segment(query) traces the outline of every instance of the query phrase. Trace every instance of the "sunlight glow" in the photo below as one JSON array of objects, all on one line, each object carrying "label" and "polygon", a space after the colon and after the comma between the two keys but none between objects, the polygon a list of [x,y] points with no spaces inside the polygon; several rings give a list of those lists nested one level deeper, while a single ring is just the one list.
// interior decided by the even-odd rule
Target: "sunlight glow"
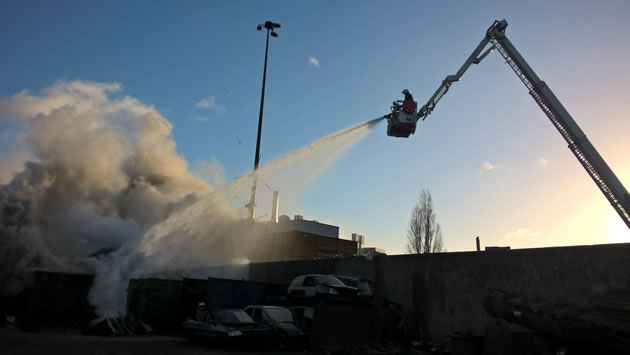
[{"label": "sunlight glow", "polygon": [[611,212],[608,217],[606,222],[604,231],[601,237],[602,242],[607,243],[630,243],[630,231],[621,218],[615,212]]}]

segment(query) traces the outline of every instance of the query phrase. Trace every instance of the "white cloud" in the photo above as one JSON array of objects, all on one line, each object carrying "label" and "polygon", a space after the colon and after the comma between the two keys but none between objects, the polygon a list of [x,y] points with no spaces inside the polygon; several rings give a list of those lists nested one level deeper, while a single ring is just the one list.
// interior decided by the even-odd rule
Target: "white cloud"
[{"label": "white cloud", "polygon": [[222,116],[225,113],[226,109],[224,105],[219,104],[216,102],[216,98],[213,96],[209,96],[209,97],[201,99],[195,104],[195,107],[199,109],[204,109],[213,110],[218,116]]},{"label": "white cloud", "polygon": [[488,162],[483,162],[482,167],[477,174],[480,175],[492,170],[496,170],[502,168],[502,166]]},{"label": "white cloud", "polygon": [[200,121],[207,121],[208,119],[208,117],[206,116],[194,115],[196,116],[193,116],[194,119]]},{"label": "white cloud", "polygon": [[198,101],[195,105],[196,108],[208,108],[216,106],[216,99],[214,96],[210,96],[210,97],[198,100]]},{"label": "white cloud", "polygon": [[531,231],[527,229],[518,229],[515,231],[510,232],[505,235],[506,240],[507,239],[522,238],[533,237],[538,237],[544,235],[540,232],[536,231]]},{"label": "white cloud", "polygon": [[315,57],[309,57],[308,60],[310,64],[316,67],[320,67],[320,64],[319,60]]},{"label": "white cloud", "polygon": [[549,160],[545,158],[539,158],[538,160],[537,158],[536,165],[539,167],[544,167],[548,166],[549,162]]}]

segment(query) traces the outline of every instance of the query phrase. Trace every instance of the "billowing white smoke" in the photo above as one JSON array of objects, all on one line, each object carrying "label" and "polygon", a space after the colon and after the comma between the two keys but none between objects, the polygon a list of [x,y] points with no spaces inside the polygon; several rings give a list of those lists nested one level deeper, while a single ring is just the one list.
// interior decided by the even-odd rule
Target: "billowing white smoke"
[{"label": "billowing white smoke", "polygon": [[[0,161],[0,204],[0,294],[18,290],[24,272],[32,268],[96,273],[96,281],[89,298],[102,318],[116,316],[123,310],[126,279],[165,271],[234,263],[247,258],[246,240],[251,237],[251,225],[241,221],[251,185],[251,174],[215,190],[189,172],[185,159],[178,155],[171,137],[172,126],[157,110],[131,97],[118,95],[121,85],[80,81],[60,81],[44,91],[42,95],[30,95],[26,90],[8,98],[0,98],[0,120],[13,122],[23,128],[22,145],[26,148]],[[283,199],[293,196],[355,142],[367,133],[369,125],[364,124],[323,139],[260,168],[258,177],[283,188]]]},{"label": "billowing white smoke", "polygon": [[6,274],[19,275],[18,271],[31,267],[60,270],[93,271],[95,259],[88,256],[102,249],[118,249],[123,245],[139,242],[144,232],[167,216],[184,201],[194,200],[211,190],[203,181],[189,174],[186,161],[175,152],[175,144],[170,137],[172,126],[158,111],[128,96],[114,97],[121,87],[117,84],[106,84],[77,81],[56,83],[39,96],[31,95],[25,91],[8,98],[0,98],[0,118],[19,124],[25,131],[21,139],[30,158],[6,185],[0,186],[0,202],[2,206],[2,233],[0,244],[3,254],[19,261],[2,268]]}]

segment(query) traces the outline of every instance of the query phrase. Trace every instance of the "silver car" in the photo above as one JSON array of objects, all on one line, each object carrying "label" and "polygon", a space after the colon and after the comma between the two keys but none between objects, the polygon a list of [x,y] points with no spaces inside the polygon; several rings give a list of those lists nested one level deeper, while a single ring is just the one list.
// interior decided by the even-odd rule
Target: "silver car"
[{"label": "silver car", "polygon": [[373,286],[372,282],[365,278],[355,278],[346,276],[336,275],[334,276],[345,284],[345,285],[357,288],[357,294],[359,302],[368,302],[373,300]]},{"label": "silver car", "polygon": [[357,288],[346,285],[336,277],[331,275],[311,274],[296,277],[290,284],[287,291],[287,297],[290,303],[304,303],[317,302],[322,300],[329,301],[351,302],[355,300],[357,296]]}]

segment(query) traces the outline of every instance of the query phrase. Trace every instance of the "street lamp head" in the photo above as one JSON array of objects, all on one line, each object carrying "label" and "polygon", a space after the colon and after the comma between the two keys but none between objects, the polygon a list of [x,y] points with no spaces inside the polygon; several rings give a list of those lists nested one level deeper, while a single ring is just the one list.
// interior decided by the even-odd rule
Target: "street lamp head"
[{"label": "street lamp head", "polygon": [[259,24],[257,27],[258,32],[259,31],[262,30],[262,25]]},{"label": "street lamp head", "polygon": [[278,37],[278,34],[274,32],[271,32],[271,36],[275,38],[276,37]]},{"label": "street lamp head", "polygon": [[271,21],[266,21],[264,25],[263,26],[268,30],[273,30],[275,28],[279,28],[281,27],[280,24],[276,23],[274,23]]}]

